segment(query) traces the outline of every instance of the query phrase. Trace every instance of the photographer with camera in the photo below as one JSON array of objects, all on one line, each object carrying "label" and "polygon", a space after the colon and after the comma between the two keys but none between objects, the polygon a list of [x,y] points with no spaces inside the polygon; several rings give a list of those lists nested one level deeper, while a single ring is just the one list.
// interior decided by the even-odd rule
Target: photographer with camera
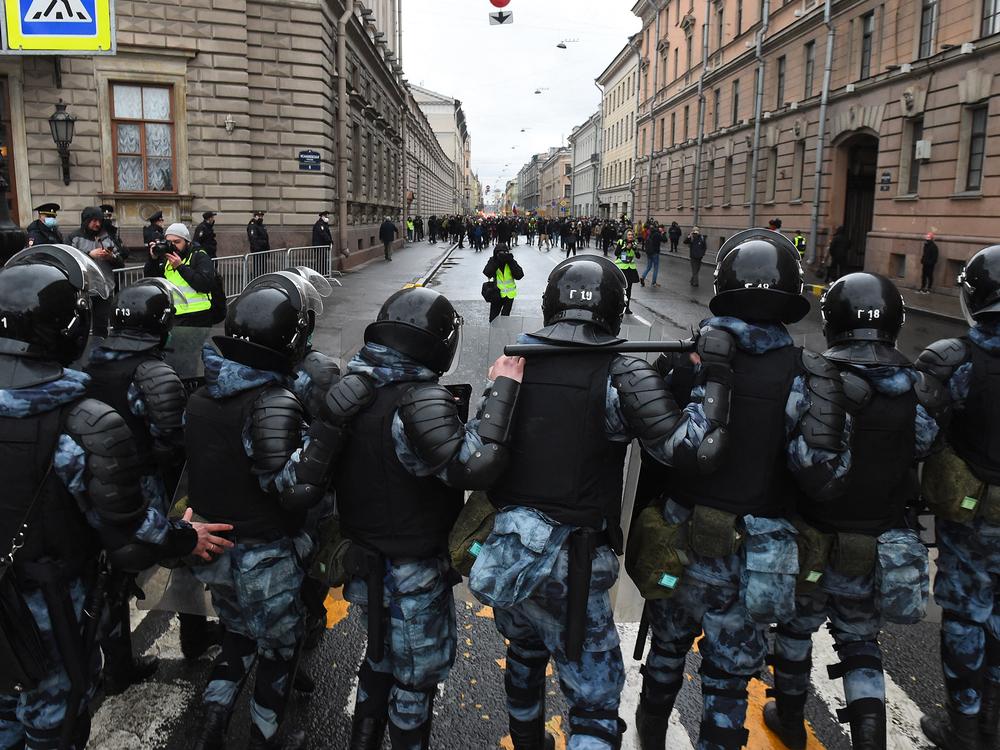
[{"label": "photographer with camera", "polygon": [[[109,233],[105,221],[104,213],[100,207],[94,206],[83,209],[80,228],[69,237],[68,244],[87,255],[111,278],[115,269],[123,267],[128,256],[128,251],[116,236]],[[113,301],[100,299],[93,302],[93,324],[92,331],[95,336],[106,336]]]},{"label": "photographer with camera", "polygon": [[177,305],[175,326],[211,327],[212,323],[211,308],[211,297],[215,282],[215,267],[210,257],[199,245],[192,243],[189,229],[183,223],[173,223],[165,230],[165,239],[153,242],[149,251],[149,257],[144,266],[144,276],[164,278],[177,286],[186,298],[186,302]]}]

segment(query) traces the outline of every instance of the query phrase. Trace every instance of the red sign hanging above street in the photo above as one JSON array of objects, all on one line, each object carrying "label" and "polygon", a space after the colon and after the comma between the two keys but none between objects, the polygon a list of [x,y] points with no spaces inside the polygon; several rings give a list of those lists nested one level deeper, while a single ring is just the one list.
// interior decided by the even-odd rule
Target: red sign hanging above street
[{"label": "red sign hanging above street", "polygon": [[510,0],[490,0],[490,3],[495,7],[499,8],[503,8],[507,6],[510,2]]}]

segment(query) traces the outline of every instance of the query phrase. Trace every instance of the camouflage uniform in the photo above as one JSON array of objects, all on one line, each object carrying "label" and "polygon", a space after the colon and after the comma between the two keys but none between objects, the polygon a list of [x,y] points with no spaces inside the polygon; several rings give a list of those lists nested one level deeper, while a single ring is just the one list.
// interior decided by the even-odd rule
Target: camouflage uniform
[{"label": "camouflage uniform", "polygon": [[[569,661],[563,648],[566,640],[568,555],[567,541],[577,527],[559,524],[536,510],[515,506],[497,513],[493,531],[476,559],[468,585],[478,600],[493,607],[497,629],[508,640],[507,673],[508,710],[512,718],[524,722],[539,718],[544,711],[544,672],[550,656],[556,664],[562,688],[571,705],[569,750],[601,750],[616,746],[610,738],[620,738],[622,727],[618,712],[624,680],[624,666],[608,591],[618,579],[618,559],[606,545],[597,548],[593,559],[583,651],[580,661]],[[670,464],[676,450],[695,452],[710,429],[697,393],[685,410],[675,430],[658,443],[643,446],[659,462]],[[608,440],[626,444],[633,436],[621,406],[618,390],[609,377],[606,389],[604,425]],[[522,334],[519,343],[540,343],[538,338]]]},{"label": "camouflage uniform", "polygon": [[[28,589],[22,593],[39,629],[52,669],[36,689],[13,695],[0,695],[0,747],[16,747],[24,741],[31,748],[57,748],[72,686],[54,638],[48,608],[40,589]],[[0,390],[0,415],[21,418],[48,412],[84,398],[89,377],[82,372],[66,369],[58,380],[15,390]],[[53,461],[53,470],[71,494],[82,499],[86,497],[87,452],[70,434],[61,434]],[[136,541],[159,545],[163,543],[171,529],[180,525],[169,521],[155,507],[148,507],[131,536]],[[100,651],[95,648],[86,669],[85,706],[94,695],[101,666]],[[80,618],[89,589],[81,576],[66,583],[74,611]],[[86,738],[89,734],[89,713],[85,708],[79,717],[75,736]],[[89,524],[99,531],[109,522],[95,511],[85,514]]]},{"label": "camouflage uniform", "polygon": [[[193,567],[194,576],[207,586],[225,632],[220,653],[213,665],[202,700],[209,706],[231,711],[245,679],[256,660],[257,670],[251,705],[251,721],[266,739],[276,734],[284,710],[296,646],[304,631],[304,613],[300,593],[304,573],[303,562],[313,546],[307,534],[301,533],[293,538],[283,538],[264,544],[237,544],[210,563]],[[221,399],[267,384],[291,385],[288,378],[277,373],[260,370],[224,358],[209,344],[203,350],[207,394],[212,398]],[[296,483],[295,468],[300,449],[294,452],[280,471],[257,476],[261,489],[276,494]],[[243,445],[248,457],[254,458],[249,420],[243,431]]]},{"label": "camouflage uniform", "polygon": [[[699,632],[705,633],[700,643],[703,711],[697,750],[715,750],[736,745],[744,725],[747,707],[746,692],[750,679],[765,667],[767,624],[752,615],[756,612],[771,612],[788,617],[793,616],[794,582],[799,569],[794,527],[786,519],[743,516],[737,524],[744,542],[737,553],[711,559],[689,552],[690,561],[671,599],[648,602],[653,643],[644,667],[645,687],[671,705],[682,684],[685,658]],[[785,410],[787,468],[793,472],[824,464],[833,476],[845,474],[849,466],[849,452],[838,454],[810,447],[796,428],[810,406],[805,377],[799,374],[792,383]],[[729,316],[704,320],[702,326],[725,329],[736,338],[738,347],[746,353],[760,354],[794,344],[781,324],[751,324]],[[664,502],[664,518],[671,524],[684,523],[692,512],[669,498],[669,487]]]},{"label": "camouflage uniform", "polygon": [[[786,705],[803,705],[807,696],[811,667],[811,637],[828,619],[840,662],[830,673],[842,676],[847,707],[859,701],[866,701],[866,714],[884,714],[885,692],[881,650],[877,640],[883,620],[881,601],[890,596],[900,597],[896,602],[887,602],[889,611],[894,611],[907,620],[919,619],[925,606],[928,581],[926,555],[918,536],[908,529],[887,530],[877,539],[888,568],[912,572],[914,579],[907,576],[902,586],[893,586],[893,581],[887,581],[880,589],[874,574],[849,577],[827,564],[817,587],[808,593],[797,595],[795,616],[778,624],[770,663],[774,669],[775,690]],[[889,395],[900,395],[912,389],[917,377],[912,369],[895,367],[869,368],[868,377],[876,390]],[[937,438],[940,429],[923,406],[918,403],[914,422],[914,454],[918,460],[927,457]],[[917,566],[911,557],[922,557],[922,565]]]}]

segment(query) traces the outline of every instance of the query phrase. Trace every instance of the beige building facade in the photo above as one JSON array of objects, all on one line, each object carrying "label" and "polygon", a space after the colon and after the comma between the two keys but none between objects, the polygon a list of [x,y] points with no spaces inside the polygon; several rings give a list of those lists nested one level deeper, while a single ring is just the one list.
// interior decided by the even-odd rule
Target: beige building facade
[{"label": "beige building facade", "polygon": [[[753,43],[761,28],[760,5],[726,0],[693,6],[661,0],[640,0],[632,10],[642,19],[637,195],[638,213],[689,226],[697,220],[713,251],[729,233],[778,217],[789,235],[799,228],[809,235],[815,210],[819,244],[825,243],[834,227],[845,225],[851,241],[850,266],[885,274],[902,285],[917,286],[920,280],[920,253],[925,233],[935,231],[941,255],[936,271],[936,285],[953,288],[955,275],[972,252],[995,242],[1000,230],[1000,120],[994,100],[999,89],[994,72],[1000,69],[1000,8],[991,0],[862,1],[832,3],[831,29],[824,24],[824,5],[814,1],[772,4],[759,61]],[[831,44],[830,86],[820,141],[825,61]],[[754,95],[757,70],[762,70],[763,94],[758,112]],[[699,157],[699,82],[704,94],[702,141]],[[707,56],[701,43],[707,22]],[[822,145],[817,185],[817,145]]]},{"label": "beige building facade", "polygon": [[536,154],[519,170],[517,178],[518,184],[518,195],[520,199],[520,211],[526,214],[538,212],[541,205],[540,178],[540,165],[547,158],[547,154]]},{"label": "beige building facade", "polygon": [[454,163],[445,153],[423,111],[410,91],[407,96],[406,149],[405,179],[407,188],[408,214],[425,218],[451,213],[453,209],[457,175]]},{"label": "beige building facade", "polygon": [[540,163],[539,170],[540,194],[538,212],[544,216],[551,217],[569,216],[571,212],[571,189],[572,157],[570,147],[553,147]]},{"label": "beige building facade", "polygon": [[412,84],[410,87],[416,100],[431,126],[445,154],[454,164],[456,190],[450,213],[468,213],[471,206],[471,142],[464,113],[460,101],[448,96]]},{"label": "beige building facade", "polygon": [[[33,220],[32,207],[50,201],[62,204],[61,225],[68,234],[78,224],[81,208],[102,203],[113,204],[127,244],[141,245],[141,228],[148,216],[160,209],[169,221],[199,222],[203,211],[216,211],[220,253],[246,252],[246,224],[254,210],[265,210],[272,248],[306,245],[318,211],[331,210],[335,236],[355,254],[377,244],[377,226],[384,216],[400,217],[403,200],[403,132],[406,92],[401,69],[379,28],[383,20],[358,2],[349,16],[342,0],[318,0],[297,3],[238,0],[190,2],[120,0],[116,3],[117,55],[89,57],[6,56],[0,59],[5,141],[16,219],[22,226]],[[47,121],[60,99],[76,119],[74,139],[69,147],[70,182],[65,185]],[[338,96],[337,35],[339,19],[344,18],[346,97]],[[338,137],[339,114],[344,113],[347,138]],[[342,203],[347,217],[343,233],[337,218]],[[346,167],[346,184],[338,186],[338,167]]]},{"label": "beige building facade", "polygon": [[631,217],[633,211],[632,180],[635,168],[636,150],[636,124],[638,71],[637,38],[632,38],[596,80],[602,91],[601,116],[600,187],[598,200],[601,217],[616,218],[624,214]]}]

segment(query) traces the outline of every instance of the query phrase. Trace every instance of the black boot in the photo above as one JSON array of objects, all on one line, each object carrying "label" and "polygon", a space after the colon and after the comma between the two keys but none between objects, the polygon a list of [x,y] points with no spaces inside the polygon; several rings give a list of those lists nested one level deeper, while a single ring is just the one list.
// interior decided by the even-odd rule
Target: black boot
[{"label": "black boot", "polygon": [[203,616],[180,613],[178,617],[180,625],[180,637],[181,649],[185,659],[194,660],[203,655],[211,646],[221,644],[223,629],[218,623],[209,621]]},{"label": "black boot", "polygon": [[403,730],[390,721],[387,726],[392,750],[407,750],[416,744],[422,750],[429,750],[432,719],[428,718],[424,724],[412,730]]},{"label": "black boot", "polygon": [[247,746],[247,750],[300,750],[306,746],[306,735],[304,731],[298,730],[291,730],[285,733],[284,739],[279,739],[280,735],[276,733],[271,739],[266,739],[255,724],[251,723],[249,740]]},{"label": "black boot", "polygon": [[132,685],[147,680],[158,671],[159,661],[157,657],[147,655],[134,658],[129,662],[124,670],[110,670],[105,674],[104,683],[105,696],[111,696],[122,692]]},{"label": "black boot", "polygon": [[225,743],[225,735],[230,715],[230,708],[215,704],[207,704],[203,714],[200,732],[191,750],[223,750]]},{"label": "black boot", "polygon": [[553,750],[555,743],[554,737],[545,731],[545,715],[543,710],[541,716],[531,721],[523,722],[509,716],[509,728],[514,750]]},{"label": "black boot", "polygon": [[369,716],[361,718],[355,717],[352,727],[352,732],[349,750],[380,750],[387,725],[387,718],[378,718]]},{"label": "black boot", "polygon": [[1000,685],[984,679],[981,695],[981,706],[979,716],[979,727],[981,735],[990,741],[985,743],[983,747],[991,747],[998,732],[998,723],[1000,723]]},{"label": "black boot", "polygon": [[636,731],[640,750],[665,750],[670,715],[681,685],[666,687],[645,677],[636,714]]},{"label": "black boot", "polygon": [[886,732],[886,719],[885,704],[874,697],[853,702],[849,704],[852,745],[853,750],[886,750],[887,743]]},{"label": "black boot", "polygon": [[807,694],[793,695],[775,692],[773,693],[775,700],[766,704],[763,711],[764,720],[766,725],[781,741],[784,745],[792,750],[805,750],[807,741],[807,736],[804,721],[804,707]]},{"label": "black boot", "polygon": [[985,746],[981,743],[979,728],[979,715],[963,715],[949,705],[946,709],[946,715],[942,717],[923,716],[920,721],[921,728],[925,735],[934,745],[942,750],[980,750]]}]

